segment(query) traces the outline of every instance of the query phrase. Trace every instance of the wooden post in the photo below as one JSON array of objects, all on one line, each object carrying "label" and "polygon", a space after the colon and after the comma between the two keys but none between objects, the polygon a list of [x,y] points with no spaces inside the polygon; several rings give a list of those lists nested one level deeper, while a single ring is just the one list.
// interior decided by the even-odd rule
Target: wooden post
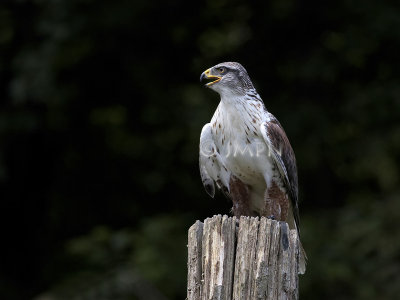
[{"label": "wooden post", "polygon": [[296,230],[289,230],[287,223],[275,221],[265,218],[241,217],[239,221],[234,217],[217,215],[202,222],[198,221],[190,227],[188,234],[188,273],[187,300],[239,300],[262,299],[298,299],[298,276],[299,242]]}]

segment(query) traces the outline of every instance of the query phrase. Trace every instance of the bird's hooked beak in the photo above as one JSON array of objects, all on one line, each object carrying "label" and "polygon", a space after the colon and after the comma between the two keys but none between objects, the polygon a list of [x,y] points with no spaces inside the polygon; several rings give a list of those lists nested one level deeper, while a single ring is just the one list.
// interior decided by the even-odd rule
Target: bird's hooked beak
[{"label": "bird's hooked beak", "polygon": [[202,73],[200,77],[200,82],[204,82],[202,81],[207,80],[206,86],[209,86],[218,82],[222,79],[222,76],[212,75],[211,73],[211,69],[208,69]]}]

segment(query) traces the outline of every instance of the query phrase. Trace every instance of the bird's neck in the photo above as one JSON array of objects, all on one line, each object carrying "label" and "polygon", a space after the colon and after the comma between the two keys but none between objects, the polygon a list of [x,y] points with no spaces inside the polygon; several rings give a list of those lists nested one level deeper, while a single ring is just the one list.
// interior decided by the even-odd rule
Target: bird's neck
[{"label": "bird's neck", "polygon": [[263,102],[261,98],[255,89],[251,89],[246,92],[246,94],[229,94],[225,93],[221,94],[221,100],[220,104],[221,108],[224,112],[232,117],[242,119],[244,122],[243,118],[247,119],[248,117],[257,116],[261,115],[266,110]]},{"label": "bird's neck", "polygon": [[261,100],[260,96],[254,88],[241,92],[241,90],[224,90],[219,92],[221,99],[222,102],[229,105],[230,104],[235,104],[240,103],[244,100],[252,99],[256,99]]},{"label": "bird's neck", "polygon": [[244,130],[243,123],[249,127],[259,128],[264,121],[264,114],[265,108],[261,99],[255,90],[253,90],[245,95],[221,95],[221,101],[213,118],[217,123],[221,123],[227,126],[232,131],[240,131]]}]

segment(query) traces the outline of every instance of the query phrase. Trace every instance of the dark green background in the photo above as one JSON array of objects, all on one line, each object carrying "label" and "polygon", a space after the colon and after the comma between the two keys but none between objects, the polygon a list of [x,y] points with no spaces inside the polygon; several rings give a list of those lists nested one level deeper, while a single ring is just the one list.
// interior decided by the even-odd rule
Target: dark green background
[{"label": "dark green background", "polygon": [[282,123],[296,152],[299,174],[302,239],[309,258],[307,273],[300,278],[301,299],[395,299],[400,293],[400,125],[400,12],[397,1],[306,1],[280,0],[252,2],[216,0],[208,1],[90,0],[16,1],[0,3],[0,178],[1,216],[0,299],[30,299],[39,295],[59,299],[184,299],[186,291],[186,232],[194,220],[229,212],[230,205],[221,194],[211,200],[203,189],[198,172],[198,141],[202,126],[209,121],[218,103],[218,95],[202,87],[198,77],[205,69],[223,61],[239,61],[246,67],[266,106]]}]

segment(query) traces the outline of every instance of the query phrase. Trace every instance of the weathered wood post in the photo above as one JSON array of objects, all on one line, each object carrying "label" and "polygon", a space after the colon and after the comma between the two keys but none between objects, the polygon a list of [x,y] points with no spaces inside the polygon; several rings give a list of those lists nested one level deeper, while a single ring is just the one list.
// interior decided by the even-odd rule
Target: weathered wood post
[{"label": "weathered wood post", "polygon": [[296,230],[289,230],[287,223],[275,221],[265,218],[241,217],[239,221],[234,217],[217,215],[212,218],[207,218],[203,223],[198,221],[190,227],[188,234],[188,271],[187,300],[239,300],[262,299],[298,299],[298,274],[299,242]]}]

